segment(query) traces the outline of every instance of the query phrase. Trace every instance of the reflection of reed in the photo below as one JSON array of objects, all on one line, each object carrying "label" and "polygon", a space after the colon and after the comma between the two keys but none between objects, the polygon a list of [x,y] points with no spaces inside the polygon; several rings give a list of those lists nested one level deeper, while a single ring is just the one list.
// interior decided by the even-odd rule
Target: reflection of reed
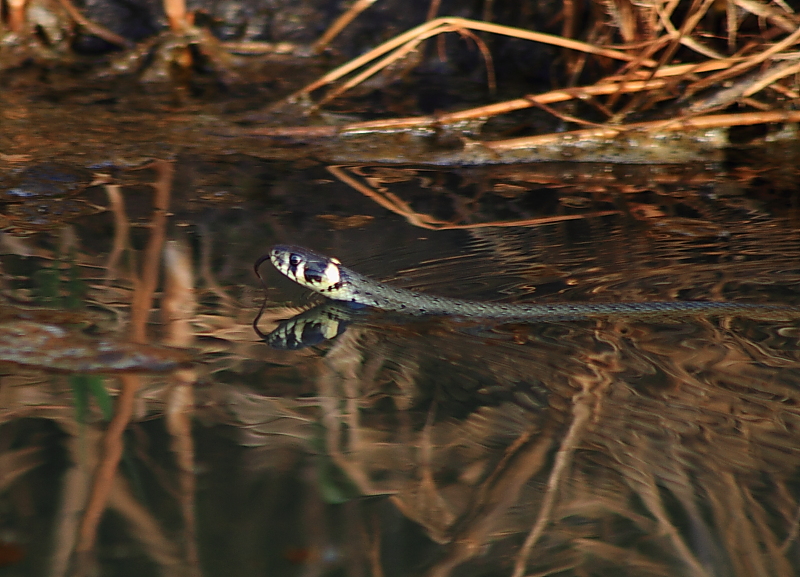
[{"label": "reflection of reed", "polygon": [[[608,469],[617,471],[623,484],[619,492],[629,500],[634,494],[657,524],[657,531],[668,539],[661,552],[665,559],[671,552],[683,560],[684,569],[695,575],[707,575],[708,565],[729,567],[732,574],[793,575],[781,548],[798,502],[785,480],[796,471],[799,457],[786,431],[799,416],[795,407],[798,388],[778,387],[768,396],[766,392],[778,376],[789,377],[780,370],[784,362],[770,363],[770,356],[781,357],[775,350],[768,356],[747,354],[735,346],[736,340],[726,340],[724,349],[712,342],[702,349],[699,344],[648,357],[663,356],[661,365],[675,376],[660,396],[642,395],[623,385],[606,405],[607,416],[590,441],[607,460]],[[735,377],[737,387],[725,386],[725,381],[746,367],[747,371]]]},{"label": "reflection of reed", "polygon": [[[797,362],[793,351],[781,350],[778,341],[753,347],[744,336],[756,322],[687,320],[679,333],[683,346],[674,346],[674,331],[632,321],[553,325],[529,328],[526,345],[480,341],[457,333],[412,336],[395,330],[361,327],[342,335],[326,356],[319,382],[328,453],[364,494],[387,494],[400,512],[421,525],[441,548],[428,574],[446,576],[493,544],[507,552],[509,540],[517,545],[515,574],[545,574],[582,565],[587,559],[638,575],[712,575],[722,566],[737,575],[791,575],[788,557],[793,550],[793,524],[799,504],[789,481],[800,462],[790,435],[800,415],[794,405],[800,398],[797,373],[784,371]],[[486,390],[493,383],[510,391],[524,375],[535,375],[551,391],[546,405],[537,410],[503,400],[479,407],[480,392],[473,393],[472,412],[455,420],[447,415],[455,401],[443,387],[446,372],[454,372],[468,389],[470,378]],[[760,331],[782,331],[761,320]]]}]

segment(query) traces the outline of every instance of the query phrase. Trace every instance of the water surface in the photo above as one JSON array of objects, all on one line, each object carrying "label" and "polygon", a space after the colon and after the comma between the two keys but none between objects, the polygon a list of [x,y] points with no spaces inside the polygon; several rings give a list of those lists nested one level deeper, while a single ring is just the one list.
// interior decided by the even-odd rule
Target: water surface
[{"label": "water surface", "polygon": [[[440,170],[422,167],[328,166],[298,155],[278,160],[230,154],[201,158],[185,155],[139,167],[63,162],[5,165],[2,247],[3,329],[8,336],[0,384],[4,516],[0,560],[7,575],[62,575],[97,570],[102,574],[125,575],[794,575],[800,566],[797,428],[800,424],[800,332],[796,315],[676,315],[652,319],[618,317],[501,325],[485,319],[410,319],[366,312],[313,344],[288,350],[270,347],[251,326],[263,304],[257,327],[262,334],[320,302],[264,264],[265,289],[252,272],[252,264],[275,243],[300,244],[331,255],[365,275],[417,290],[454,297],[509,302],[591,302],[699,299],[800,306],[800,243],[796,173],[788,168],[540,165]],[[60,341],[35,341],[36,335],[59,328]],[[127,409],[130,423],[111,421]]]}]

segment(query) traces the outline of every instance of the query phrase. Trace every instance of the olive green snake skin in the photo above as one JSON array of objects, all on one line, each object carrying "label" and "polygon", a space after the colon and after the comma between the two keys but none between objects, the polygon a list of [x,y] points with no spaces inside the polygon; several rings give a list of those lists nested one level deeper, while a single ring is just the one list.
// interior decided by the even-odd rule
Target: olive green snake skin
[{"label": "olive green snake skin", "polygon": [[774,313],[795,317],[800,311],[795,307],[778,305],[707,301],[676,301],[544,304],[512,304],[480,302],[428,295],[394,287],[371,279],[344,267],[337,259],[324,256],[305,248],[287,245],[278,245],[255,263],[257,275],[259,265],[268,258],[279,271],[297,283],[333,300],[411,315],[445,315],[461,317],[495,319],[501,322],[576,319],[599,316],[673,316],[681,314],[726,314],[747,313],[759,316]]}]

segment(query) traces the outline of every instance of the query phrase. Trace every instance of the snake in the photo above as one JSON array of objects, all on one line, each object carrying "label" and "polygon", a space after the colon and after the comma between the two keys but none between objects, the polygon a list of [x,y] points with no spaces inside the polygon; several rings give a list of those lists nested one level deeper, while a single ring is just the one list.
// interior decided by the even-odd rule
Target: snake
[{"label": "snake", "polygon": [[540,304],[483,302],[438,296],[412,291],[374,280],[343,266],[339,260],[302,247],[290,245],[277,245],[255,263],[256,275],[261,263],[269,259],[277,270],[293,281],[330,299],[358,307],[371,307],[385,311],[418,316],[453,316],[465,318],[481,318],[505,321],[566,320],[600,316],[638,316],[690,314],[767,313],[771,312],[800,314],[800,309],[790,306],[722,301],[676,301],[544,303]]}]

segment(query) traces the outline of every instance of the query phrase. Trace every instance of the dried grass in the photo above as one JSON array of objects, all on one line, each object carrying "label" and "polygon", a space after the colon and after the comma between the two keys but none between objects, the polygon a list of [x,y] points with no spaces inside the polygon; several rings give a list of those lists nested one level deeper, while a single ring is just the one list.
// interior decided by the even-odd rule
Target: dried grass
[{"label": "dried grass", "polygon": [[[491,149],[520,149],[553,144],[609,139],[630,132],[652,135],[678,131],[692,133],[714,127],[796,122],[800,119],[792,108],[798,103],[797,75],[800,70],[800,54],[791,51],[800,41],[800,18],[784,4],[769,5],[750,0],[737,0],[727,6],[724,20],[717,18],[718,6],[711,0],[697,0],[686,10],[675,0],[632,2],[625,0],[606,0],[604,19],[593,22],[583,34],[595,42],[584,42],[568,37],[576,28],[573,11],[567,4],[562,11],[564,36],[552,35],[480,21],[449,17],[435,18],[392,39],[329,72],[280,103],[277,108],[302,103],[309,115],[381,72],[422,49],[424,41],[453,32],[474,40],[484,54],[489,82],[492,78],[491,55],[474,32],[496,34],[559,47],[567,54],[561,75],[568,87],[480,107],[433,116],[398,118],[348,124],[336,127],[267,127],[255,130],[253,134],[304,137],[347,135],[451,126],[466,120],[481,120],[536,106],[568,124],[593,127],[588,130],[543,134],[528,138],[479,143]],[[591,60],[595,70],[609,71],[590,84],[571,86]],[[577,114],[553,105],[566,102],[587,103]],[[622,46],[601,43],[597,38],[622,39]],[[647,120],[628,124],[627,117],[649,115]],[[674,108],[666,121],[661,111],[666,104]]]}]

